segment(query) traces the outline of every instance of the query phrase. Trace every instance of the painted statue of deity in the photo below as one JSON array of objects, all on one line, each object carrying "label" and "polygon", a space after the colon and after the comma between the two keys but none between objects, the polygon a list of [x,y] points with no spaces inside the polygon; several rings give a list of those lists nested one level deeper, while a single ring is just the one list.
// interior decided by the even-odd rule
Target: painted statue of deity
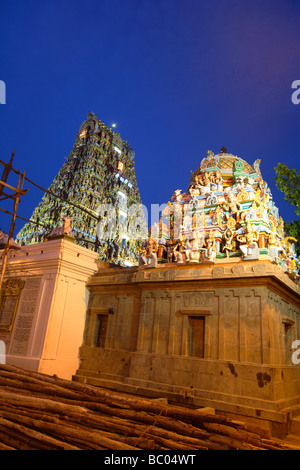
[{"label": "painted statue of deity", "polygon": [[236,220],[238,220],[240,212],[242,208],[240,203],[237,200],[236,195],[235,197],[231,189],[228,193],[228,201],[224,204],[223,205],[224,210],[225,208],[227,220],[230,216],[235,216]]},{"label": "painted statue of deity", "polygon": [[201,195],[210,193],[210,179],[208,171],[202,174],[203,175],[199,178],[200,188],[200,193]]},{"label": "painted statue of deity", "polygon": [[197,236],[194,232],[191,239],[187,241],[186,248],[186,253],[187,261],[191,263],[199,263],[200,261],[200,250],[199,241]]},{"label": "painted statue of deity", "polygon": [[252,226],[250,222],[247,223],[247,228],[246,233],[238,235],[237,236],[237,240],[241,243],[240,248],[243,258],[251,256],[251,258],[258,258],[258,247],[257,243],[259,238],[259,232],[256,232]]},{"label": "painted statue of deity", "polygon": [[198,196],[200,195],[201,183],[200,176],[195,174],[194,181],[190,186],[189,190],[189,194],[192,196]]},{"label": "painted statue of deity", "polygon": [[233,250],[233,232],[228,226],[224,234],[225,242],[225,244],[222,250],[226,252],[226,256],[227,258],[230,257],[230,254]]},{"label": "painted statue of deity", "polygon": [[177,263],[180,264],[184,263],[186,260],[186,245],[184,241],[180,239],[179,243],[177,243],[173,251],[174,256]]},{"label": "painted statue of deity", "polygon": [[171,201],[174,202],[180,202],[182,199],[183,195],[181,193],[182,190],[180,189],[176,189],[178,190],[175,190],[171,198]]},{"label": "painted statue of deity", "polygon": [[140,265],[145,265],[148,267],[156,267],[157,263],[157,255],[158,245],[156,241],[151,238],[150,238],[146,247],[143,247],[140,255],[139,262]]},{"label": "painted statue of deity", "polygon": [[210,230],[207,240],[206,239],[207,257],[208,261],[215,262],[216,256],[216,249],[215,236],[213,230]]},{"label": "painted statue of deity", "polygon": [[216,186],[216,190],[221,192],[222,190],[223,192],[223,179],[220,171],[217,171],[214,175],[214,179],[213,181]]},{"label": "painted statue of deity", "polygon": [[277,263],[278,261],[279,256],[279,252],[282,251],[282,247],[280,245],[279,240],[276,233],[276,227],[272,223],[272,228],[270,233],[268,237],[268,245],[269,255],[272,259],[273,261]]}]

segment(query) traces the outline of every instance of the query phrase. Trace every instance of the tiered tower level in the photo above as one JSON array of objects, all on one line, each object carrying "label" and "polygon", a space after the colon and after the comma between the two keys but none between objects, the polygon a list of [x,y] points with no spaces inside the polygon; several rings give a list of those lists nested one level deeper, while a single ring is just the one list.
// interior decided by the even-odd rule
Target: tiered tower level
[{"label": "tiered tower level", "polygon": [[[129,208],[132,204],[141,204],[140,196],[135,175],[135,153],[128,143],[98,119],[93,113],[89,112],[86,120],[80,126],[73,149],[55,178],[48,190],[62,199],[56,197],[46,192],[40,203],[35,209],[30,219],[44,225],[48,228],[29,223],[24,226],[17,235],[16,240],[20,245],[26,245],[43,241],[52,236],[59,234],[65,218],[70,218],[71,234],[77,244],[98,252],[100,259],[118,264],[132,265],[137,263],[140,249],[140,241],[129,239],[126,228],[127,222],[126,213],[118,210],[121,201],[126,201]],[[100,206],[110,205],[116,209],[116,229],[113,235],[103,240],[97,238],[97,229],[99,210]],[[110,214],[104,214],[107,218]],[[95,249],[95,241],[98,245]]]},{"label": "tiered tower level", "polygon": [[295,281],[299,281],[299,265],[294,247],[296,240],[284,233],[284,223],[275,204],[269,187],[262,177],[260,169],[260,162],[258,158],[252,166],[244,160],[227,152],[227,148],[222,148],[221,153],[216,155],[209,150],[196,172],[192,172],[189,187],[183,194],[181,189],[175,190],[161,217],[160,221],[151,227],[149,240],[144,244],[144,250],[140,259],[140,265],[155,266],[159,263],[189,263],[214,262],[223,258],[229,261],[233,258],[241,257],[241,261],[257,259],[270,259],[281,266]]}]

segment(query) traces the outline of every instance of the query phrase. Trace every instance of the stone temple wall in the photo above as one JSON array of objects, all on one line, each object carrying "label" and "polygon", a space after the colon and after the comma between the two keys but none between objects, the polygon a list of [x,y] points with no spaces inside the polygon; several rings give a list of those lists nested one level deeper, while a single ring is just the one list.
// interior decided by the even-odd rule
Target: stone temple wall
[{"label": "stone temple wall", "polygon": [[85,381],[106,387],[154,396],[166,396],[174,402],[183,402],[199,406],[210,406],[220,411],[263,419],[284,425],[292,409],[297,409],[300,404],[300,366],[292,363],[293,342],[299,338],[300,288],[279,266],[267,260],[241,262],[239,259],[192,265],[165,264],[155,268],[140,267],[130,268],[102,268],[89,280],[90,299],[87,314],[84,342],[80,350],[80,366],[74,378],[79,381]]}]

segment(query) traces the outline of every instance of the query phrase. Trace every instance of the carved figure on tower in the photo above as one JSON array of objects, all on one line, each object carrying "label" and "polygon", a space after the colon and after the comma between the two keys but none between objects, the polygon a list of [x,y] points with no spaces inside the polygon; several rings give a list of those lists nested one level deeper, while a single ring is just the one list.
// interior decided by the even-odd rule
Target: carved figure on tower
[{"label": "carved figure on tower", "polygon": [[259,234],[257,230],[256,232],[249,221],[247,225],[246,232],[240,235],[237,235],[237,239],[240,243],[240,249],[244,258],[247,257],[251,257],[251,259],[258,258],[258,254],[257,243],[259,238]]},{"label": "carved figure on tower", "polygon": [[[162,218],[170,229],[164,232],[164,250],[157,260],[157,268],[163,263],[172,262],[194,264],[199,264],[207,262],[229,262],[236,257],[243,261],[249,259],[271,259],[284,269],[295,281],[299,282],[299,261],[295,253],[294,244],[291,239],[286,239],[283,220],[279,216],[278,211],[267,183],[263,180],[260,169],[260,159],[256,159],[254,164],[250,165],[247,161],[230,153],[224,147],[221,152],[216,155],[210,151],[201,161],[199,168],[191,172],[191,180],[186,192],[175,190],[166,208],[162,213]],[[161,239],[156,239],[161,243]]]}]

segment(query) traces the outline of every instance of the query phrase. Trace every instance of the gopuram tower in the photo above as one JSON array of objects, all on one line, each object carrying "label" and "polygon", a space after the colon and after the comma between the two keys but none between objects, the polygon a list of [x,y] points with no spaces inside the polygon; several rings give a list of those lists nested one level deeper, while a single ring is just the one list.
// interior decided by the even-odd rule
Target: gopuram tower
[{"label": "gopuram tower", "polygon": [[[40,242],[57,235],[64,233],[70,234],[78,245],[83,246],[94,251],[98,251],[100,259],[122,265],[132,265],[137,264],[140,243],[138,236],[134,239],[128,235],[128,227],[129,221],[127,209],[134,205],[141,204],[140,196],[135,174],[134,150],[121,138],[119,133],[115,133],[97,118],[93,113],[89,112],[86,120],[80,126],[73,149],[40,202],[33,212],[31,220],[40,224],[27,223],[17,235],[16,240],[21,246]],[[103,225],[99,234],[99,223]]]}]

